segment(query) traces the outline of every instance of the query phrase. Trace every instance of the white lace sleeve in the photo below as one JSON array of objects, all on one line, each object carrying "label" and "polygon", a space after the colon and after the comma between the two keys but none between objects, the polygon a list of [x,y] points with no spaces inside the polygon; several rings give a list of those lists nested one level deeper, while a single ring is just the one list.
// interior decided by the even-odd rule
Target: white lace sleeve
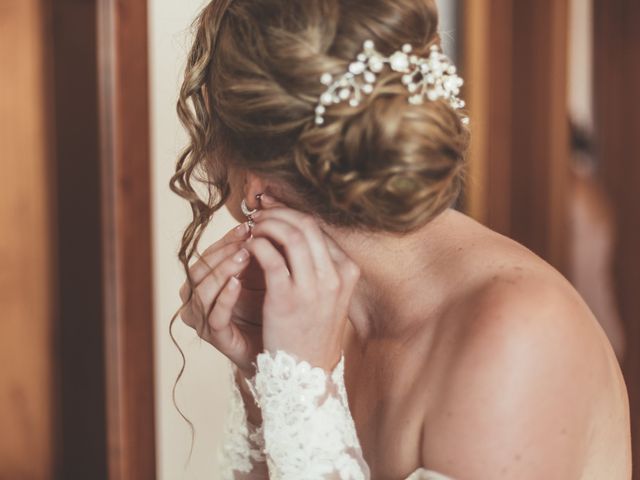
[{"label": "white lace sleeve", "polygon": [[299,361],[293,356],[279,349],[275,354],[264,352],[258,355],[256,363],[256,375],[247,382],[261,410],[263,422],[264,445],[270,480],[370,480],[369,468],[364,460],[352,417],[349,410],[344,380],[344,354],[330,375],[323,368],[313,367],[306,361]]},{"label": "white lace sleeve", "polygon": [[250,480],[269,479],[268,469],[263,451],[264,445],[262,426],[257,426],[248,422],[244,401],[236,381],[237,370],[234,364],[230,362],[231,397],[226,420],[222,445],[218,451],[218,456],[222,480]]}]

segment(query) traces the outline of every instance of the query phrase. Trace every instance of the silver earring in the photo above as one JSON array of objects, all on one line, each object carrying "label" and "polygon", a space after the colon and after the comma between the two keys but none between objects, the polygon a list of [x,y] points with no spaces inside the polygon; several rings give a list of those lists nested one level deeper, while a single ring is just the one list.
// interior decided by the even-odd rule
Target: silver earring
[{"label": "silver earring", "polygon": [[254,209],[250,210],[248,207],[245,199],[242,199],[241,205],[241,209],[243,214],[248,217],[251,216],[256,213],[258,209]]},{"label": "silver earring", "polygon": [[[252,228],[256,225],[253,219],[253,215],[259,210],[257,209],[249,209],[248,207],[245,199],[242,199],[241,204],[241,210],[242,212],[248,219],[247,223],[250,228]],[[260,199],[259,198],[260,194],[256,195],[256,198]]]}]

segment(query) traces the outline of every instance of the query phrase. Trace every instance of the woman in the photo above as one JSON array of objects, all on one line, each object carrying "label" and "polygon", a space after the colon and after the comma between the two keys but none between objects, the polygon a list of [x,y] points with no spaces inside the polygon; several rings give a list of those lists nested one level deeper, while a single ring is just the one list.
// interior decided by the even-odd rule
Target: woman
[{"label": "woman", "polygon": [[[180,159],[171,187],[191,203],[194,217],[183,238],[180,256],[188,275],[182,290],[181,318],[232,361],[234,400],[222,453],[223,478],[248,479],[612,479],[630,479],[630,441],[627,392],[612,349],[592,313],[569,283],[553,268],[524,247],[452,209],[462,187],[469,136],[455,68],[440,51],[435,3],[430,0],[215,0],[202,11],[177,108],[190,136],[191,143]],[[223,205],[242,223],[188,265],[204,227]],[[199,171],[211,194],[207,202],[200,200],[190,181]]]}]

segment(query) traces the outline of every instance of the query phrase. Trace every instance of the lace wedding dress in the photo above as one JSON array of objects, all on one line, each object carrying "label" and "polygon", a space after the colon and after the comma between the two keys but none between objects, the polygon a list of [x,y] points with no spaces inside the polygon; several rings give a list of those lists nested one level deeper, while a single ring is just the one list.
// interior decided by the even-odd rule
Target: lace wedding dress
[{"label": "lace wedding dress", "polygon": [[[350,413],[344,381],[344,355],[331,373],[302,361],[279,349],[275,354],[264,352],[257,355],[255,376],[246,382],[261,412],[263,421],[259,428],[248,422],[243,400],[235,380],[236,366],[230,362],[232,393],[223,442],[218,452],[223,480],[370,480],[370,471],[364,460],[352,417]],[[433,471],[420,468],[404,480],[453,480],[448,477]]]}]

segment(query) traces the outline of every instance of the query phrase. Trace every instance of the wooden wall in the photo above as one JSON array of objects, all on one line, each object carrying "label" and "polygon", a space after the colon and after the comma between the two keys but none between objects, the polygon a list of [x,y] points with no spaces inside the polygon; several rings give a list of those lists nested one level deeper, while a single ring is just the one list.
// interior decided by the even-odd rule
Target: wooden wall
[{"label": "wooden wall", "polygon": [[0,191],[0,308],[2,312],[0,350],[0,479],[49,479],[54,473],[56,408],[54,353],[56,270],[54,251],[54,172],[51,167],[50,104],[50,82],[48,35],[48,10],[37,0],[0,0],[0,167],[2,181]]},{"label": "wooden wall", "polygon": [[105,320],[107,375],[108,464],[110,480],[152,480],[156,474],[155,452],[154,383],[151,228],[150,139],[148,68],[147,9],[146,0],[99,0],[98,5],[98,70],[101,128],[101,154],[105,290]]},{"label": "wooden wall", "polygon": [[155,478],[155,452],[150,180],[146,2],[131,0],[0,0],[0,159],[3,175],[0,197],[0,303],[3,313],[3,333],[0,343],[0,479],[34,479],[151,480]]}]

